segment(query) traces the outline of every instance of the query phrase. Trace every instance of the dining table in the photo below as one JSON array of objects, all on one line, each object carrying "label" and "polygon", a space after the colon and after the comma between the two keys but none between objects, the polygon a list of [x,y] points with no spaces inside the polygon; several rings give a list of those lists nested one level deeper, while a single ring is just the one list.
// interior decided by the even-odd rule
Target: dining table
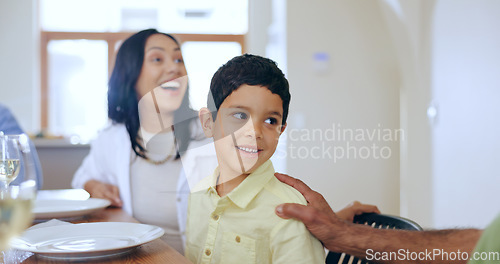
[{"label": "dining table", "polygon": [[[156,239],[152,241],[141,245],[133,250],[125,254],[88,262],[78,261],[78,263],[91,263],[114,264],[132,264],[136,263],[147,264],[164,264],[175,263],[175,264],[192,263],[177,251],[160,239]],[[74,224],[81,223],[106,222],[119,222],[140,223],[122,209],[115,207],[108,207],[101,210],[79,217],[71,219],[63,219]],[[75,263],[74,260],[57,259],[57,260],[45,258],[34,253],[33,255],[21,262],[24,264],[30,264],[34,263],[41,264],[52,264]],[[58,194],[61,194],[61,190],[58,190]],[[67,193],[72,193],[69,189]]]}]

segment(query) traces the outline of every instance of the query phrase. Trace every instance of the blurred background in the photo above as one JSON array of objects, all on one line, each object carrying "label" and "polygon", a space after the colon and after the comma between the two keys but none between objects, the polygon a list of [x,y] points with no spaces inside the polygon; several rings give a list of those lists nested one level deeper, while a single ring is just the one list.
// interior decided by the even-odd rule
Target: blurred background
[{"label": "blurred background", "polygon": [[218,67],[231,58],[244,52],[266,56],[276,61],[290,82],[292,98],[287,130],[274,157],[278,170],[302,179],[314,189],[322,193],[336,210],[355,200],[378,205],[382,212],[411,218],[426,228],[467,227],[485,227],[500,211],[499,197],[494,194],[500,187],[500,171],[497,163],[500,159],[500,36],[497,32],[500,25],[500,0],[243,0],[140,0],[0,0],[0,102],[8,106],[16,116],[24,130],[34,136],[44,172],[44,189],[69,188],[73,174],[89,150],[89,143],[107,122],[107,80],[114,63],[114,54],[123,39],[140,30],[152,27],[177,36],[180,40],[190,80],[191,98],[194,109],[204,106],[211,77]]}]

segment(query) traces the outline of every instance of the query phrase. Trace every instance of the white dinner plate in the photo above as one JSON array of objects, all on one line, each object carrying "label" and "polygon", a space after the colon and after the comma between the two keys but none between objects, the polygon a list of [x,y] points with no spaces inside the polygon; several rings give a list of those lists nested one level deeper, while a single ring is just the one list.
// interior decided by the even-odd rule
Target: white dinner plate
[{"label": "white dinner plate", "polygon": [[36,219],[61,218],[65,218],[78,216],[82,216],[104,208],[110,205],[109,201],[105,199],[91,198],[85,200],[35,200],[33,208],[33,212]]},{"label": "white dinner plate", "polygon": [[164,230],[159,227],[145,224],[118,222],[96,222],[90,223],[72,224],[39,228],[25,231],[22,236],[12,240],[11,247],[18,250],[26,251],[35,253],[42,257],[54,259],[75,260],[92,260],[105,257],[120,255],[128,252],[138,246],[154,240],[160,237],[164,234]]},{"label": "white dinner plate", "polygon": [[52,200],[56,199],[73,200],[85,200],[89,198],[90,198],[90,194],[86,191],[83,189],[51,189],[49,190],[38,190],[37,195],[37,200]]}]

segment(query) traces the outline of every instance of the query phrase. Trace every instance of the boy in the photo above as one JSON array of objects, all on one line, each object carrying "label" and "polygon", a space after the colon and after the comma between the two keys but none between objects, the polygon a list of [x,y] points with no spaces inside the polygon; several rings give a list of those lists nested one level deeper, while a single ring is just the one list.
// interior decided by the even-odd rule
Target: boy
[{"label": "boy", "polygon": [[279,137],[285,129],[290,97],[288,82],[281,71],[273,61],[257,56],[245,54],[234,58],[221,67],[213,76],[210,88],[208,107],[200,110],[199,116],[206,136],[214,138],[216,153],[219,165],[211,177],[206,178],[199,183],[190,197],[188,212],[186,257],[195,263],[324,263],[324,250],[320,242],[310,234],[302,223],[295,220],[284,220],[275,215],[274,210],[277,205],[283,203],[307,203],[301,194],[289,186],[278,181],[274,176],[274,169],[269,159],[275,151]]}]

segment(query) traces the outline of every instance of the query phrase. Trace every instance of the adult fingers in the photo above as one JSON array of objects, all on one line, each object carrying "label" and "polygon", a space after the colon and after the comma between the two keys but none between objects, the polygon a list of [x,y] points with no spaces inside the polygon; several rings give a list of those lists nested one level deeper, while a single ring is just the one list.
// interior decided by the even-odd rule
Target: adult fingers
[{"label": "adult fingers", "polygon": [[358,215],[365,213],[380,213],[379,209],[375,205],[363,204],[357,201],[354,201],[341,210],[337,212],[336,213],[337,216],[349,222],[352,222],[355,216]]},{"label": "adult fingers", "polygon": [[109,188],[108,196],[111,201],[113,206],[120,207],[122,206],[122,202],[120,198],[119,188],[118,187],[114,185],[110,185]]},{"label": "adult fingers", "polygon": [[363,204],[358,202],[354,207],[355,211],[355,214],[358,215],[364,213],[375,213],[379,214],[381,213],[377,206],[368,204]]},{"label": "adult fingers", "polygon": [[118,187],[110,184],[100,183],[102,182],[98,182],[94,184],[89,186],[88,190],[91,195],[91,197],[96,198],[100,198],[109,200],[111,202],[111,206],[121,207],[122,206],[122,202],[120,198],[119,191]]},{"label": "adult fingers", "polygon": [[310,223],[312,223],[315,218],[317,211],[313,208],[298,204],[292,203],[284,203],[286,204],[281,204],[277,206],[275,211],[278,216],[286,219],[293,218],[298,220],[302,222],[307,225]]},{"label": "adult fingers", "polygon": [[275,175],[278,179],[284,183],[289,185],[294,188],[302,194],[310,206],[314,207],[320,211],[327,212],[333,212],[328,203],[323,196],[319,193],[313,190],[308,186],[300,180],[284,174],[279,173],[275,173]]},{"label": "adult fingers", "polygon": [[289,185],[301,193],[307,199],[306,195],[307,196],[314,192],[310,187],[300,180],[292,177],[285,174],[278,173],[274,173],[275,177],[282,182],[288,185]]}]

